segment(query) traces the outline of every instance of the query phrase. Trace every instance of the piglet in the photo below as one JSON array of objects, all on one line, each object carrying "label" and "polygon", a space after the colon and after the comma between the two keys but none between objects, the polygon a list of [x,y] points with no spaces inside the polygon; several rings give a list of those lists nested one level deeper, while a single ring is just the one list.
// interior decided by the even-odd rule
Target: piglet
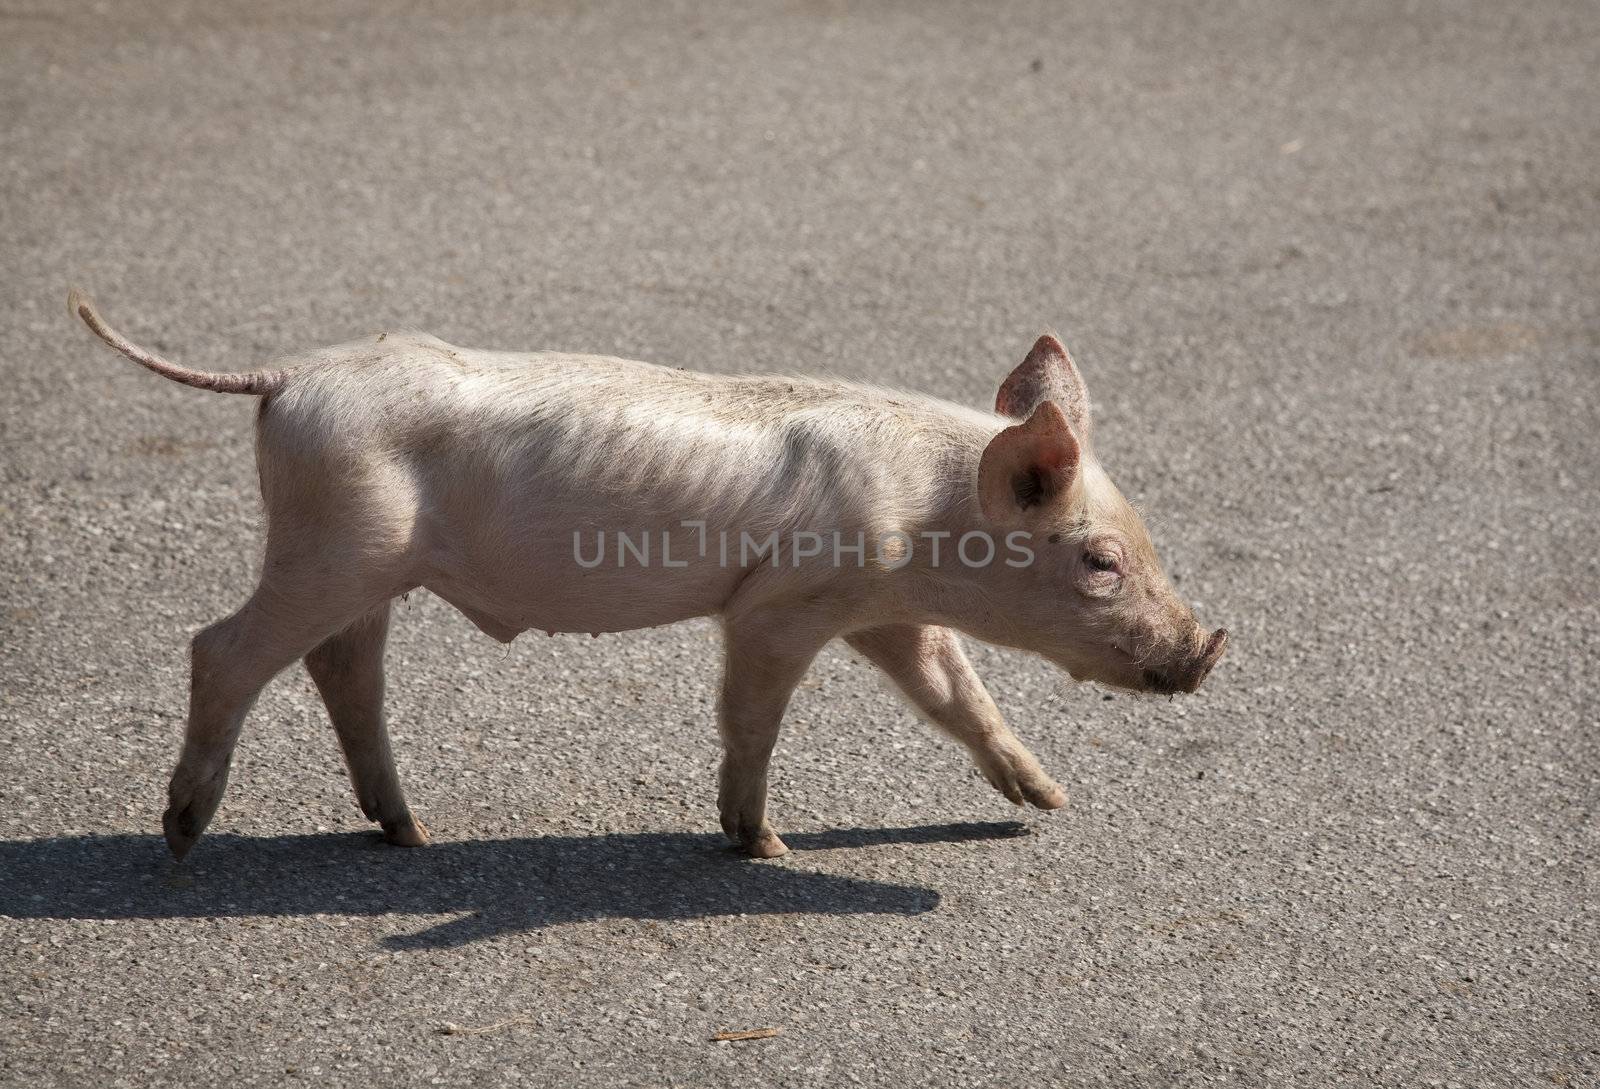
[{"label": "piglet", "polygon": [[396,845],[424,845],[429,835],[409,808],[396,774],[383,713],[383,651],[393,598],[424,586],[501,642],[527,631],[610,633],[714,616],[723,628],[725,658],[717,714],[723,747],[718,800],[723,831],[749,855],[774,858],[787,850],[767,816],[768,766],[789,697],[821,647],[839,637],[888,676],[922,715],[964,744],[987,781],[1014,803],[1055,810],[1067,797],[1010,729],[964,654],[958,633],[1038,654],[1075,677],[1148,693],[1194,692],[1225,650],[1225,631],[1206,632],[1169,584],[1142,521],[1094,458],[1088,391],[1060,341],[1044,335],[1000,386],[992,412],[854,383],[790,377],[712,375],[601,356],[467,350],[415,333],[377,334],[249,373],[195,372],[142,349],[113,331],[75,288],[68,308],[114,349],[160,375],[196,388],[258,397],[256,445],[268,530],[259,584],[239,610],[193,637],[190,714],[162,825],[172,853],[184,858],[218,809],[244,718],[263,686],[290,663],[303,659],[327,707],[362,810]]}]

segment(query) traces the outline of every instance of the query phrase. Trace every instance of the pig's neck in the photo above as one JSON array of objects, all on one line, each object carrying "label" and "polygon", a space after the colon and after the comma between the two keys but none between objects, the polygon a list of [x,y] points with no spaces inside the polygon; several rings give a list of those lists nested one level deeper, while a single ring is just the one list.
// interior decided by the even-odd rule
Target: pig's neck
[{"label": "pig's neck", "polygon": [[[920,515],[905,527],[913,543],[912,561],[896,572],[896,590],[906,612],[918,621],[952,627],[990,642],[1016,646],[1021,640],[1008,621],[1010,613],[1004,602],[1024,584],[1017,568],[1006,566],[1005,560],[1026,558],[1009,547],[1006,529],[993,524],[982,514],[976,493],[979,461],[995,431],[988,427],[968,426],[949,434],[938,473],[939,483]],[[981,564],[992,541],[994,553],[989,563]],[[968,538],[965,558],[962,551],[962,539]]]}]

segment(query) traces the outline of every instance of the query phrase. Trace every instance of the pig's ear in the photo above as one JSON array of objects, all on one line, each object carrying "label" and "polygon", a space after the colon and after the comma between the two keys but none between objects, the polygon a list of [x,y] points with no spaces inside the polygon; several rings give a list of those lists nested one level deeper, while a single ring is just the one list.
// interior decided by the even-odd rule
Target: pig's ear
[{"label": "pig's ear", "polygon": [[996,413],[1016,419],[1027,418],[1042,401],[1054,401],[1062,410],[1079,435],[1086,437],[1090,426],[1090,402],[1085,384],[1061,341],[1047,333],[1039,338],[1025,359],[1008,377],[1001,386],[996,399]]},{"label": "pig's ear", "polygon": [[1080,447],[1062,410],[1053,400],[1041,402],[1025,422],[1004,429],[990,441],[979,462],[978,487],[981,510],[990,521],[1002,525],[1022,524],[1050,508],[1064,496],[1076,475],[1080,458]]}]

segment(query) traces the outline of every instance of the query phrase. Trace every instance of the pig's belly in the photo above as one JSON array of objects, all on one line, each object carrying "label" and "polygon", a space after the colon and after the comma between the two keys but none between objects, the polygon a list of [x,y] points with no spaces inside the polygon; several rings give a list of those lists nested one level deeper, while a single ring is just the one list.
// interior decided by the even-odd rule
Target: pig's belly
[{"label": "pig's belly", "polygon": [[742,572],[704,565],[680,568],[599,565],[587,569],[574,562],[570,543],[563,549],[543,549],[518,557],[522,562],[507,563],[503,551],[497,561],[481,556],[459,556],[456,561],[432,564],[421,585],[458,609],[485,633],[505,643],[526,631],[605,633],[656,627],[719,612],[737,585]]}]

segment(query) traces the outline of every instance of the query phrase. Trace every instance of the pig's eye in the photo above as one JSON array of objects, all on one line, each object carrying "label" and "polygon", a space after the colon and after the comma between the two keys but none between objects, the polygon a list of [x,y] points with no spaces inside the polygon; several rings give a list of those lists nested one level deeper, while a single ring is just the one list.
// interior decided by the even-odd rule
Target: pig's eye
[{"label": "pig's eye", "polygon": [[1118,558],[1114,553],[1090,551],[1085,553],[1085,563],[1091,570],[1101,572],[1114,572],[1118,570],[1119,564]]}]

